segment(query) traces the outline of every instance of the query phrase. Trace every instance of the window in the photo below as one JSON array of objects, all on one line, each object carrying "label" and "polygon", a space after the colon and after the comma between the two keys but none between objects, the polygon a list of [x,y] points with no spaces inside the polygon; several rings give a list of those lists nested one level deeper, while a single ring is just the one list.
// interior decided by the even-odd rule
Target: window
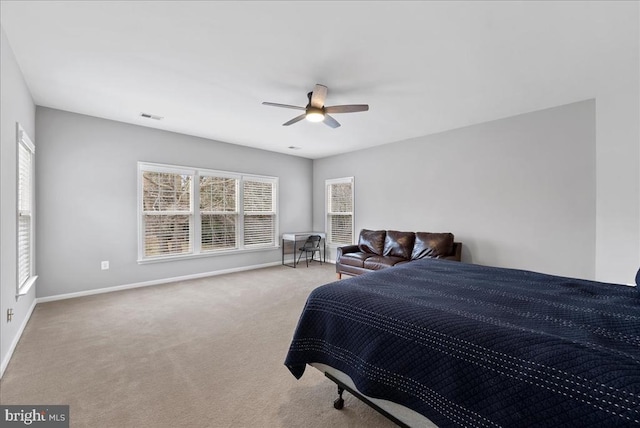
[{"label": "window", "polygon": [[144,230],[144,257],[151,257],[172,255],[189,254],[194,250],[191,237],[193,226],[193,213],[191,193],[193,177],[190,172],[180,171],[172,172],[163,168],[157,168],[142,171],[142,184],[143,190],[142,211]]},{"label": "window", "polygon": [[326,191],[327,223],[327,239],[329,244],[349,245],[353,243],[354,219],[353,211],[354,199],[354,177],[348,177],[346,178],[333,179],[325,181]]},{"label": "window", "polygon": [[199,178],[201,231],[201,250],[208,251],[230,249],[236,249],[237,243],[238,203],[237,204],[238,180],[234,178],[209,175],[204,175]]},{"label": "window", "polygon": [[35,261],[34,257],[35,249],[35,224],[34,211],[35,203],[34,198],[35,194],[34,165],[35,146],[22,127],[18,123],[17,128],[17,279],[17,296],[25,295],[36,281],[37,277],[35,273]]},{"label": "window", "polygon": [[277,178],[256,176],[229,172],[179,167],[139,162],[138,166],[139,172],[140,226],[139,261],[164,259],[185,256],[197,256],[255,249],[277,247]]}]

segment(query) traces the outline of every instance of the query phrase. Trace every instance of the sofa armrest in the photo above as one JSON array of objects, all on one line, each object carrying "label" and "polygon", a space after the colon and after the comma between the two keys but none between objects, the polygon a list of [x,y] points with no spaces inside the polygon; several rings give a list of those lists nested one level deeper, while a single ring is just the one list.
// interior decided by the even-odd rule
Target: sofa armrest
[{"label": "sofa armrest", "polygon": [[347,246],[338,247],[337,249],[336,260],[338,262],[343,254],[351,253],[360,251],[359,250],[359,246],[357,245],[349,245]]},{"label": "sofa armrest", "polygon": [[461,261],[462,243],[460,242],[454,242],[452,252],[449,256],[444,257],[444,259],[449,260],[457,261]]}]

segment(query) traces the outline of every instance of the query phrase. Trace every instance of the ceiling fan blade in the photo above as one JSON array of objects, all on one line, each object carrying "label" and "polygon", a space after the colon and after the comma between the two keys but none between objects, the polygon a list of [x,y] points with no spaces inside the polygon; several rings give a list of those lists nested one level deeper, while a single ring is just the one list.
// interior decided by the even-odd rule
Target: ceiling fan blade
[{"label": "ceiling fan blade", "polygon": [[321,108],[324,106],[325,98],[326,100],[327,90],[328,90],[326,86],[318,84],[316,84],[312,93],[311,99],[310,100],[310,104],[312,107]]},{"label": "ceiling fan blade", "polygon": [[325,114],[325,116],[324,123],[330,127],[335,129],[336,128],[341,126],[339,122],[337,122],[334,118],[327,114]]},{"label": "ceiling fan blade", "polygon": [[368,111],[370,107],[366,104],[358,104],[356,105],[341,105],[325,107],[326,113],[342,113],[357,112]]},{"label": "ceiling fan blade", "polygon": [[303,114],[301,115],[296,117],[283,124],[283,126],[288,126],[300,121],[304,119],[306,115],[307,114]]},{"label": "ceiling fan blade", "polygon": [[268,102],[264,102],[261,104],[265,105],[277,107],[287,108],[292,109],[301,110],[305,110],[305,108],[303,107],[296,106],[284,104],[274,103]]}]

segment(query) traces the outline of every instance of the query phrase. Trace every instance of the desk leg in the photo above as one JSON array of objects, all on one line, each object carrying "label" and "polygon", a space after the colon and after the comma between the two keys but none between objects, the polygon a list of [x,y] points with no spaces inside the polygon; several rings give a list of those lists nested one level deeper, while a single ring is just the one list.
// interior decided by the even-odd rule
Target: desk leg
[{"label": "desk leg", "polygon": [[327,239],[323,240],[323,262],[326,263],[326,240]]},{"label": "desk leg", "polygon": [[295,268],[296,266],[296,255],[295,253],[297,249],[296,246],[296,242],[294,239],[293,244],[293,264],[289,264],[285,263],[285,248],[286,242],[291,242],[284,239],[282,239],[282,265],[289,267]]},{"label": "desk leg", "polygon": [[293,241],[293,268],[296,268],[297,263],[296,262],[296,249],[297,251],[296,244],[297,242],[295,238]]},{"label": "desk leg", "polygon": [[[295,262],[296,264],[296,256],[294,253],[293,258],[293,265],[288,264],[284,262],[285,252],[285,247],[287,242],[283,237],[282,242],[282,266],[296,267]],[[293,245],[294,252],[296,248],[296,244],[294,240]]]}]

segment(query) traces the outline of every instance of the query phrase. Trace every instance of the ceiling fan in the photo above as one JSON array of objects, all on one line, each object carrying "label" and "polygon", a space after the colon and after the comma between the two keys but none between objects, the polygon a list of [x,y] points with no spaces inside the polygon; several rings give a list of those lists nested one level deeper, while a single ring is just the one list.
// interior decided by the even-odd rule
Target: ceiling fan
[{"label": "ceiling fan", "polygon": [[306,107],[302,107],[290,105],[267,102],[261,103],[264,105],[301,110],[306,112],[283,124],[283,126],[288,126],[300,121],[305,118],[312,122],[323,122],[331,128],[337,128],[341,124],[328,114],[368,111],[369,107],[367,104],[341,105],[324,107],[324,104],[328,89],[325,85],[316,84],[312,92],[308,92],[307,96],[309,101]]}]

